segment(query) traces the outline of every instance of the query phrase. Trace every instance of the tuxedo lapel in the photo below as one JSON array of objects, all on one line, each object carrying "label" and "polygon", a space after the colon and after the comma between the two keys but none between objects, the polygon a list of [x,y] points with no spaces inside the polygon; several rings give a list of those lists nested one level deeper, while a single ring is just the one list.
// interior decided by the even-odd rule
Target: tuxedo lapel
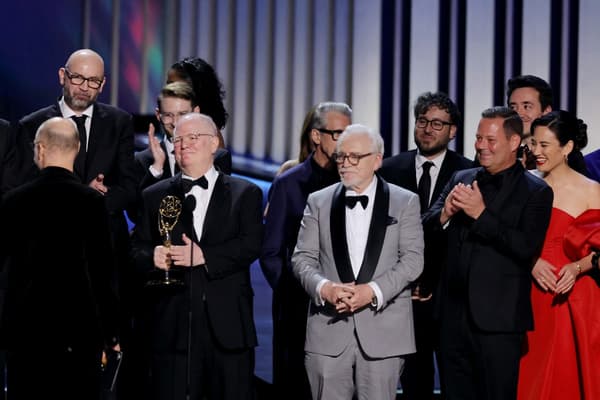
[{"label": "tuxedo lapel", "polygon": [[334,192],[332,202],[330,220],[330,230],[332,249],[338,275],[342,283],[349,283],[355,280],[351,266],[347,244],[346,235],[345,210],[345,195],[346,189],[342,184],[338,184],[338,186]]},{"label": "tuxedo lapel", "polygon": [[445,156],[440,169],[433,191],[431,199],[431,205],[435,202],[440,195],[445,185],[450,179],[452,175],[456,169],[454,157],[453,159],[452,154],[448,149]]},{"label": "tuxedo lapel", "polygon": [[[107,113],[100,105],[96,103],[94,109],[90,127],[90,131],[88,141],[87,152],[85,161],[85,176],[84,183],[87,183],[91,178],[89,175],[90,168],[99,148],[102,148],[102,142],[106,140],[112,140],[106,136],[112,131],[107,124]],[[106,147],[110,149],[110,146]]]},{"label": "tuxedo lapel", "polygon": [[201,234],[200,240],[211,235],[210,230],[219,229],[219,226],[229,217],[231,205],[231,191],[229,186],[229,182],[225,182],[225,175],[220,171],[208,205],[203,227],[202,236]]},{"label": "tuxedo lapel", "polygon": [[165,138],[164,140],[160,142],[160,145],[165,154],[165,160],[163,165],[164,177],[167,178],[175,175],[175,172],[171,170],[170,160],[170,156],[166,147],[165,140],[168,140]]},{"label": "tuxedo lapel", "polygon": [[170,184],[165,195],[171,195],[180,199],[182,203],[182,210],[177,223],[173,232],[173,238],[174,244],[184,244],[181,237],[184,232],[188,237],[192,238],[194,237],[193,218],[192,210],[186,207],[186,196],[182,189],[181,180],[181,174],[171,178]]},{"label": "tuxedo lapel", "polygon": [[356,282],[358,284],[366,283],[371,280],[377,266],[384,240],[387,227],[389,204],[389,189],[387,184],[383,179],[378,178],[376,193],[373,207],[373,211],[370,224],[369,233],[362,264]]}]

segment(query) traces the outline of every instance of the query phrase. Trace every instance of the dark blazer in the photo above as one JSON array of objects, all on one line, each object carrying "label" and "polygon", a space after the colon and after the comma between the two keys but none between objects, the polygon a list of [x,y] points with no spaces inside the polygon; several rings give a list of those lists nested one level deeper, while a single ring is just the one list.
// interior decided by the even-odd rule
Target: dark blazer
[{"label": "dark blazer", "polygon": [[94,190],[81,184],[71,172],[57,167],[48,167],[41,171],[35,179],[6,194],[0,209],[0,216],[3,228],[0,234],[0,259],[8,275],[8,284],[5,309],[2,320],[2,337],[9,350],[26,350],[39,349],[41,362],[46,362],[48,354],[58,354],[69,347],[76,350],[100,352],[104,345],[114,345],[117,340],[117,321],[118,313],[115,295],[110,283],[115,264],[104,198]]},{"label": "dark blazer", "polygon": [[[208,207],[201,237],[197,238],[194,233],[190,211],[185,207],[173,231],[173,244],[183,244],[181,237],[183,233],[198,243],[205,256],[206,268],[193,268],[191,273],[194,289],[193,308],[199,310],[206,305],[207,315],[217,341],[226,349],[231,350],[251,348],[257,345],[256,333],[253,318],[253,292],[250,280],[250,265],[259,255],[262,237],[262,191],[255,185],[245,180],[219,173]],[[181,173],[174,177],[163,180],[149,187],[142,193],[143,207],[140,220],[135,230],[133,242],[133,256],[138,273],[143,279],[154,270],[153,255],[154,247],[163,243],[157,228],[158,211],[161,200],[168,194],[184,199],[184,194],[181,188]],[[154,350],[170,352],[186,349],[188,303],[185,291],[161,294],[156,297],[154,303],[150,304],[152,325],[152,346]],[[175,268],[171,269],[175,276],[179,275],[189,283],[190,268]]]},{"label": "dark blazer", "polygon": [[[134,160],[133,128],[131,115],[113,106],[95,102],[86,157],[86,172],[75,170],[75,174],[80,177],[83,183],[87,184],[99,174],[105,174],[104,184],[110,188],[106,196],[106,205],[110,214],[120,214],[123,221],[122,213],[130,203],[135,200],[136,190],[136,178]],[[63,116],[57,103],[26,116],[17,123],[16,138],[17,164],[19,169],[14,172],[19,181],[11,183],[21,184],[28,181],[37,174],[37,169],[33,163],[33,155],[32,144],[38,127],[47,119],[58,116]]]},{"label": "dark blazer", "polygon": [[[378,174],[388,182],[399,186],[416,193],[418,185],[416,178],[416,169],[415,162],[417,151],[412,150],[384,159]],[[442,264],[445,262],[445,249],[440,249],[439,243],[439,239],[429,232],[425,232],[425,250],[424,254],[425,262],[425,267],[421,276],[418,281],[422,294],[429,293],[434,290],[437,284]],[[473,167],[473,162],[451,150],[447,150],[445,157],[443,161],[434,187],[432,193],[430,204],[434,204],[436,200],[440,195],[445,185],[456,171]],[[421,210],[422,215],[426,210]]]},{"label": "dark blazer", "polygon": [[[163,174],[160,178],[156,178],[150,173],[149,168],[154,162],[151,150],[148,148],[136,153],[135,156],[138,178],[139,190],[141,191],[147,187],[163,179],[169,178],[175,175],[179,171],[172,171],[167,157],[163,166]],[[231,175],[232,169],[232,162],[231,153],[226,149],[218,148],[214,155],[214,165],[216,169],[228,175]],[[163,140],[161,143],[161,147],[166,154],[166,148]]]},{"label": "dark blazer", "polygon": [[[467,305],[474,324],[481,330],[491,332],[520,333],[533,328],[533,321],[530,297],[531,283],[530,272],[542,247],[551,212],[553,192],[545,182],[525,170],[519,163],[507,171],[500,189],[493,199],[484,198],[487,207],[476,221],[461,211],[451,218],[445,232],[447,237],[448,263],[442,274],[438,304],[449,301],[449,292],[463,286]],[[472,184],[481,168],[474,168],[457,172],[445,187],[441,195],[423,217],[425,230],[442,230],[439,218],[447,196],[457,183]]]}]

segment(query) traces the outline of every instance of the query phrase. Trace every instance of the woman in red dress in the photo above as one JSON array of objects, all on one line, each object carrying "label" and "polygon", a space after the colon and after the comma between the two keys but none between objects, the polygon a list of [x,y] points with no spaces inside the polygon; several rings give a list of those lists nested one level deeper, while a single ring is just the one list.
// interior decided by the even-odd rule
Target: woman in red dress
[{"label": "woman in red dress", "polygon": [[532,125],[533,139],[533,151],[538,169],[554,192],[553,210],[542,253],[532,271],[534,283],[531,296],[534,318],[534,330],[527,333],[520,368],[518,392],[518,400],[559,400],[600,399],[600,293],[596,252],[600,249],[600,185],[584,176],[580,166],[584,165],[581,149],[587,144],[587,126],[566,111],[555,111],[535,120]]}]

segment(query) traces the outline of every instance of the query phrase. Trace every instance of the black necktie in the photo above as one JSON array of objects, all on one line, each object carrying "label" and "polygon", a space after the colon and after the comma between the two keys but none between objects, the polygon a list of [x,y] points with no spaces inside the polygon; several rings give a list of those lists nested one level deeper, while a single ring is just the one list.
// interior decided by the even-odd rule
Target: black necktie
[{"label": "black necktie", "polygon": [[204,189],[208,189],[208,182],[204,175],[201,177],[195,180],[187,179],[183,178],[182,181],[182,188],[185,193],[189,192],[192,188],[193,186],[197,185]]},{"label": "black necktie", "polygon": [[418,193],[420,200],[421,209],[421,213],[424,213],[429,207],[429,202],[431,186],[431,182],[430,169],[434,164],[430,161],[426,161],[422,166],[423,172],[418,184]]},{"label": "black necktie", "polygon": [[352,209],[356,206],[357,202],[360,202],[363,209],[366,209],[366,207],[368,203],[368,196],[364,195],[360,195],[362,196],[346,196],[345,199],[346,206]]},{"label": "black necktie", "polygon": [[85,121],[87,116],[82,114],[81,116],[73,116],[71,117],[75,122],[77,126],[79,135],[80,143],[80,149],[78,154],[75,160],[75,164],[74,166],[76,171],[79,172],[81,178],[84,179],[86,174],[85,167],[86,160],[87,142],[87,134],[85,126]]}]

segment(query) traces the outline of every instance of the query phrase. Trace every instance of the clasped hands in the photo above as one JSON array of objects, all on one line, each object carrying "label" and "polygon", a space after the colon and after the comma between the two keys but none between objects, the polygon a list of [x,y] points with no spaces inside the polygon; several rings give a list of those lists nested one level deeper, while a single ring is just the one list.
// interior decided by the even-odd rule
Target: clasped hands
[{"label": "clasped hands", "polygon": [[[184,234],[182,234],[182,239],[185,244],[183,245],[172,245],[168,247],[163,245],[156,246],[154,249],[154,254],[153,258],[155,267],[164,270],[168,270],[173,265],[184,267],[205,264],[205,260],[203,252],[201,248]],[[193,252],[193,260],[190,260],[191,254]],[[193,251],[191,250],[193,246]]]},{"label": "clasped hands", "polygon": [[537,261],[532,271],[532,276],[543,291],[550,291],[556,294],[564,294],[569,292],[573,287],[579,273],[577,267],[577,263],[570,263],[565,265],[556,273],[557,268],[545,260],[540,258]]},{"label": "clasped hands", "polygon": [[326,282],[321,289],[321,296],[324,300],[333,305],[338,313],[354,312],[370,304],[374,295],[373,289],[367,284],[355,284],[354,282],[345,284],[330,282]]},{"label": "clasped hands", "polygon": [[446,198],[439,221],[444,224],[454,215],[458,212],[462,211],[471,218],[477,219],[485,209],[485,204],[477,182],[475,180],[472,185],[461,183],[463,182],[458,183],[451,191]]}]

